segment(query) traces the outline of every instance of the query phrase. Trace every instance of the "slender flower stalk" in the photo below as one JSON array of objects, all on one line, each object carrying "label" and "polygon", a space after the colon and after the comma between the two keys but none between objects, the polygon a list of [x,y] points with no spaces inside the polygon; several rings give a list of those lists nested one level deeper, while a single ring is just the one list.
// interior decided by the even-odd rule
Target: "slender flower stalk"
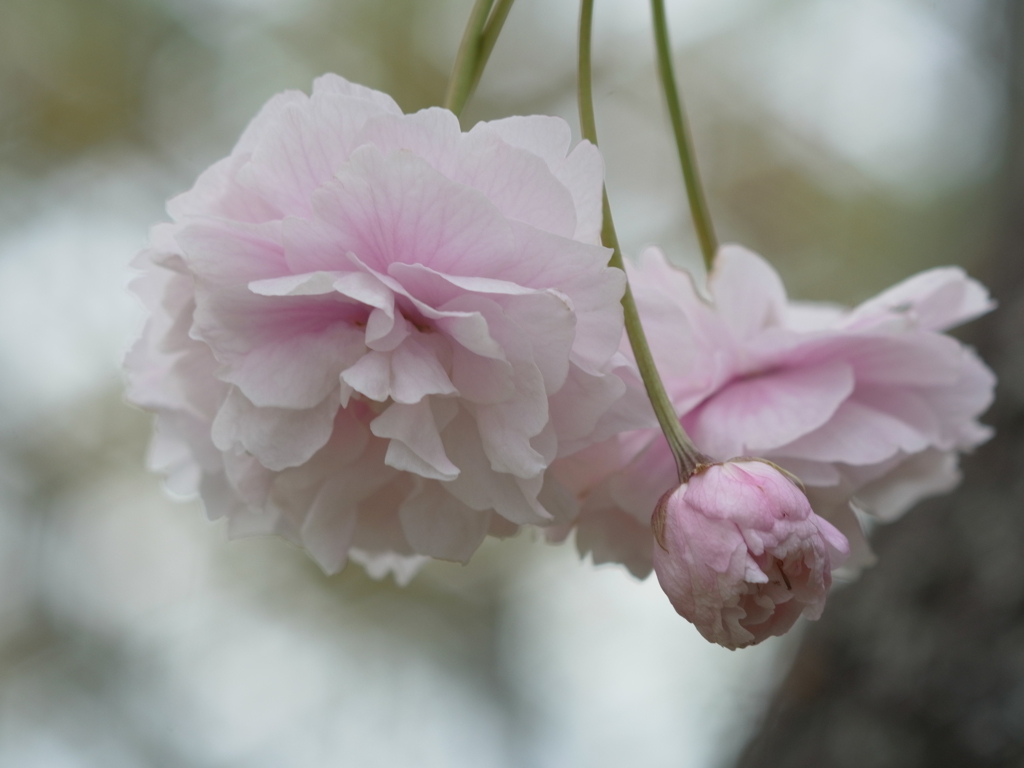
[{"label": "slender flower stalk", "polygon": [[664,0],[651,0],[651,4],[659,73],[674,134],[685,183],[690,209],[706,268],[711,269],[718,245],[697,165],[692,139],[674,75]]},{"label": "slender flower stalk", "polygon": [[513,4],[514,0],[498,0],[480,36],[479,49],[475,71],[467,98],[473,94],[482,76],[484,70]]},{"label": "slender flower stalk", "polygon": [[487,62],[513,4],[514,0],[498,0],[496,5],[494,0],[477,0],[472,11],[458,51],[444,100],[444,106],[457,115],[460,114],[479,83]]},{"label": "slender flower stalk", "polygon": [[[674,457],[680,481],[685,483],[696,469],[709,461],[696,448],[686,434],[681,425],[659,375],[643,329],[632,291],[628,283],[622,300],[626,332],[639,370],[654,411]],[[591,51],[593,0],[582,0],[581,7],[579,35],[578,94],[581,129],[584,138],[597,145],[597,134],[593,102]],[[606,188],[603,193],[602,243],[613,250],[609,265],[624,270],[624,262],[614,226]]]}]

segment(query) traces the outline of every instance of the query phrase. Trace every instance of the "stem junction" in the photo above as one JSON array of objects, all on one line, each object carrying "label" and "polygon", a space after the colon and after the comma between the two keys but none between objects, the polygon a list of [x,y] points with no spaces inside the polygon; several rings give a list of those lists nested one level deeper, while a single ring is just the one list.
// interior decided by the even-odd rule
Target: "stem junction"
[{"label": "stem junction", "polygon": [[513,0],[476,0],[466,27],[449,80],[443,106],[459,116],[478,85],[487,62],[513,4]]}]

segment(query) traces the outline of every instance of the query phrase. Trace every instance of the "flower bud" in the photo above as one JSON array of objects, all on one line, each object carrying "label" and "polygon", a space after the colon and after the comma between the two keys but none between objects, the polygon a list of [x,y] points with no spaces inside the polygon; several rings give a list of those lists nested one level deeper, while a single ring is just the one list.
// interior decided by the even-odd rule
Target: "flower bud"
[{"label": "flower bud", "polygon": [[660,583],[678,613],[693,623],[706,639],[731,649],[749,646],[789,630],[801,614],[812,620],[820,617],[831,582],[831,569],[840,565],[850,552],[847,540],[836,528],[813,512],[802,490],[773,464],[755,459],[743,459],[712,465],[696,472],[688,482],[665,494],[658,503],[652,520],[655,536],[653,551],[654,568]]}]

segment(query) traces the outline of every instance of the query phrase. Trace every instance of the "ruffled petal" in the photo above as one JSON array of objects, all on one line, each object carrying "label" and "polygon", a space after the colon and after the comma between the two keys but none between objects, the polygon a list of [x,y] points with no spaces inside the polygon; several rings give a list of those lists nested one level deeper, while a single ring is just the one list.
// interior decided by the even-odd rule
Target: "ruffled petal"
[{"label": "ruffled petal", "polygon": [[460,470],[446,455],[430,402],[425,400],[412,404],[393,403],[369,425],[374,435],[391,440],[385,462],[390,466],[430,479],[450,481],[459,476]]},{"label": "ruffled petal", "polygon": [[845,321],[846,328],[861,330],[884,322],[893,315],[905,318],[908,327],[931,331],[943,331],[974,319],[992,310],[996,306],[984,286],[968,277],[960,267],[940,267],[921,272],[884,291],[855,308]]},{"label": "ruffled petal", "polygon": [[915,453],[928,447],[928,441],[925,436],[900,420],[880,411],[850,399],[839,406],[830,421],[813,432],[775,450],[775,455],[803,459],[844,463],[855,465],[873,464],[890,458],[898,452]]},{"label": "ruffled petal", "polygon": [[212,441],[220,451],[242,450],[251,453],[268,469],[279,470],[303,464],[327,443],[333,430],[334,417],[339,405],[337,394],[333,393],[317,406],[309,409],[257,408],[238,389],[232,388],[219,410],[211,428]]},{"label": "ruffled petal", "polygon": [[686,429],[698,446],[710,455],[722,459],[746,455],[761,455],[766,451],[785,445],[823,426],[853,392],[855,383],[853,368],[840,360],[814,366],[786,369],[736,381],[718,392],[684,419]]}]

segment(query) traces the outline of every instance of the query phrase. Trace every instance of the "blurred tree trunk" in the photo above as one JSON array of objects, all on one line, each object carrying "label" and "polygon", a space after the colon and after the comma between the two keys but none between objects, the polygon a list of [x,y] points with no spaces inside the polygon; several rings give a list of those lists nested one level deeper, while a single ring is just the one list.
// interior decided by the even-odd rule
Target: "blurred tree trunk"
[{"label": "blurred tree trunk", "polygon": [[965,481],[955,494],[925,503],[896,524],[879,529],[874,543],[880,562],[857,583],[835,594],[821,621],[810,626],[791,671],[777,693],[766,718],[738,761],[739,768],[943,768],[947,766],[1024,766],[1024,7],[1020,0],[1004,0],[1003,9],[1007,35],[1008,127],[1004,167],[1004,226],[982,279],[994,290],[1000,310],[974,325],[968,338],[1000,376],[997,402],[984,420],[997,428],[997,437],[964,461]]}]

